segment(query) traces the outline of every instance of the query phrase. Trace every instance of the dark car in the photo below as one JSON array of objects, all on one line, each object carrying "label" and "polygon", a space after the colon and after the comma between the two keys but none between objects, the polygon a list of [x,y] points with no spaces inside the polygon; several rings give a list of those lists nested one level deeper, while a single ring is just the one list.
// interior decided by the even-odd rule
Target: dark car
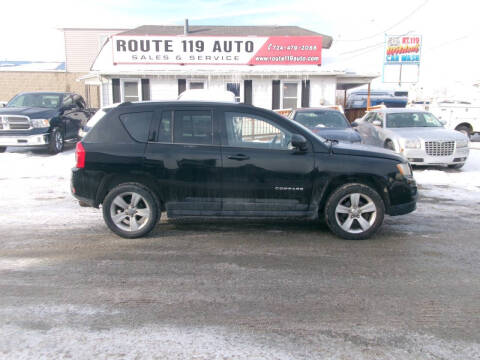
[{"label": "dark car", "polygon": [[[408,100],[408,92],[404,91],[370,91],[370,106],[384,105],[389,108],[403,108],[407,106]],[[346,109],[363,109],[367,108],[368,95],[368,91],[364,90],[358,90],[350,93],[347,99],[346,104]]]},{"label": "dark car", "polygon": [[86,106],[84,99],[79,94],[54,92],[19,93],[7,103],[6,107],[0,108],[0,152],[4,152],[7,146],[45,147],[52,153],[62,152],[65,140],[74,140],[78,138],[79,130],[89,119],[92,113]]},{"label": "dark car", "polygon": [[354,130],[347,119],[340,111],[331,109],[319,108],[307,108],[294,110],[289,117],[309,129],[314,133],[326,139],[352,143],[361,143],[362,139],[356,130]]},{"label": "dark car", "polygon": [[324,219],[335,234],[348,239],[364,239],[374,234],[383,222],[384,214],[397,215],[412,212],[416,206],[417,188],[408,163],[400,156],[390,151],[361,145],[340,143],[323,140],[301,125],[271,111],[240,103],[171,102],[124,103],[109,112],[77,143],[76,166],[72,170],[71,188],[74,195],[84,205],[102,208],[104,219],[109,228],[118,235],[129,238],[141,237],[151,231],[157,223],[162,212],[166,212],[169,218],[199,217],[262,218],[290,218]]}]

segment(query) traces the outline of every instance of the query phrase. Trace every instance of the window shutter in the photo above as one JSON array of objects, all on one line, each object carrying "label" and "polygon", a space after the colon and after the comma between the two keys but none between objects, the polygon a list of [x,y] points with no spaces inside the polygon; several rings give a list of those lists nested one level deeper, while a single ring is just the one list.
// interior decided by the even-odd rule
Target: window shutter
[{"label": "window shutter", "polygon": [[112,79],[112,87],[113,103],[117,103],[121,101],[120,92],[120,79]]},{"label": "window shutter", "polygon": [[149,79],[141,79],[141,86],[142,96],[142,100],[145,101],[151,100],[150,97],[150,88]]},{"label": "window shutter", "polygon": [[244,103],[247,104],[252,105],[252,80],[244,80]]},{"label": "window shutter", "polygon": [[272,83],[272,108],[273,110],[278,109],[280,109],[280,80],[273,80]]},{"label": "window shutter", "polygon": [[179,95],[186,90],[186,79],[178,79],[178,95]]},{"label": "window shutter", "polygon": [[310,91],[310,80],[303,80],[302,83],[301,107],[303,108],[307,108],[309,107]]}]

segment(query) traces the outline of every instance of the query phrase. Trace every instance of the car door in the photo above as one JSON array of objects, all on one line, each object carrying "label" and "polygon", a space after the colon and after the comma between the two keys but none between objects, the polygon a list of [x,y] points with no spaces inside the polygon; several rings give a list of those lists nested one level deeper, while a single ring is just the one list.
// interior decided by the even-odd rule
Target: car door
[{"label": "car door", "polygon": [[292,148],[290,140],[294,130],[288,129],[287,124],[280,125],[277,120],[254,112],[250,110],[245,112],[237,109],[225,110],[221,117],[222,133],[222,161],[223,203],[222,214],[229,216],[302,216],[311,211],[310,204],[313,174],[315,164],[314,155],[309,144],[307,152],[300,152]]},{"label": "car door", "polygon": [[218,131],[213,131],[219,127],[215,122],[215,113],[213,108],[200,106],[196,107],[185,106],[180,108],[167,107],[158,109],[155,115],[154,128],[146,148],[144,166],[148,173],[154,177],[159,187],[169,217],[192,216],[205,216],[220,215],[221,207],[221,152]]}]

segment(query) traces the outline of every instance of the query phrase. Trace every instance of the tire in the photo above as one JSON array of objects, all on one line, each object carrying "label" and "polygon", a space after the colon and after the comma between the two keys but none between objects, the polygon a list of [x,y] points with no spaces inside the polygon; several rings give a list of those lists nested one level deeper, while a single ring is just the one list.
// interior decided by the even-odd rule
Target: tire
[{"label": "tire", "polygon": [[[371,237],[379,228],[383,222],[385,211],[385,206],[383,200],[376,190],[366,185],[359,183],[350,183],[342,186],[334,191],[329,197],[325,206],[325,217],[327,224],[331,231],[341,238],[349,240],[362,240]],[[362,207],[368,211],[361,212]]]},{"label": "tire", "polygon": [[472,135],[471,131],[470,130],[467,126],[458,126],[455,130],[460,132],[467,136],[470,139]]},{"label": "tire", "polygon": [[395,148],[393,142],[391,140],[387,140],[384,145],[384,148],[394,151],[395,151]]},{"label": "tire", "polygon": [[54,127],[51,132],[49,136],[49,141],[48,150],[50,154],[55,154],[59,153],[63,151],[64,145],[64,136],[62,131],[60,127]]},{"label": "tire", "polygon": [[462,168],[465,164],[466,163],[460,163],[462,164],[458,164],[448,165],[448,168],[453,169],[458,169]]},{"label": "tire", "polygon": [[[138,183],[125,183],[117,186],[110,191],[105,198],[103,204],[103,214],[104,220],[111,231],[124,238],[136,238],[141,237],[149,233],[157,225],[160,215],[160,205],[156,196],[146,187]],[[128,206],[134,206],[133,208]]]},{"label": "tire", "polygon": [[2,146],[1,148],[0,146],[0,153],[4,153],[6,151],[7,147]]}]

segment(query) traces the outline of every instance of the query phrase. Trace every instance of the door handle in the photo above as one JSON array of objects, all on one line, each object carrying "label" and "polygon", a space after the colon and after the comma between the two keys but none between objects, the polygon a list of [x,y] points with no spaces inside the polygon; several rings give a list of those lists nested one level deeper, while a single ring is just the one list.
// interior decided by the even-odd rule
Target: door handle
[{"label": "door handle", "polygon": [[240,161],[247,160],[251,157],[248,156],[243,154],[235,154],[237,155],[233,155],[227,156],[228,159]]}]

